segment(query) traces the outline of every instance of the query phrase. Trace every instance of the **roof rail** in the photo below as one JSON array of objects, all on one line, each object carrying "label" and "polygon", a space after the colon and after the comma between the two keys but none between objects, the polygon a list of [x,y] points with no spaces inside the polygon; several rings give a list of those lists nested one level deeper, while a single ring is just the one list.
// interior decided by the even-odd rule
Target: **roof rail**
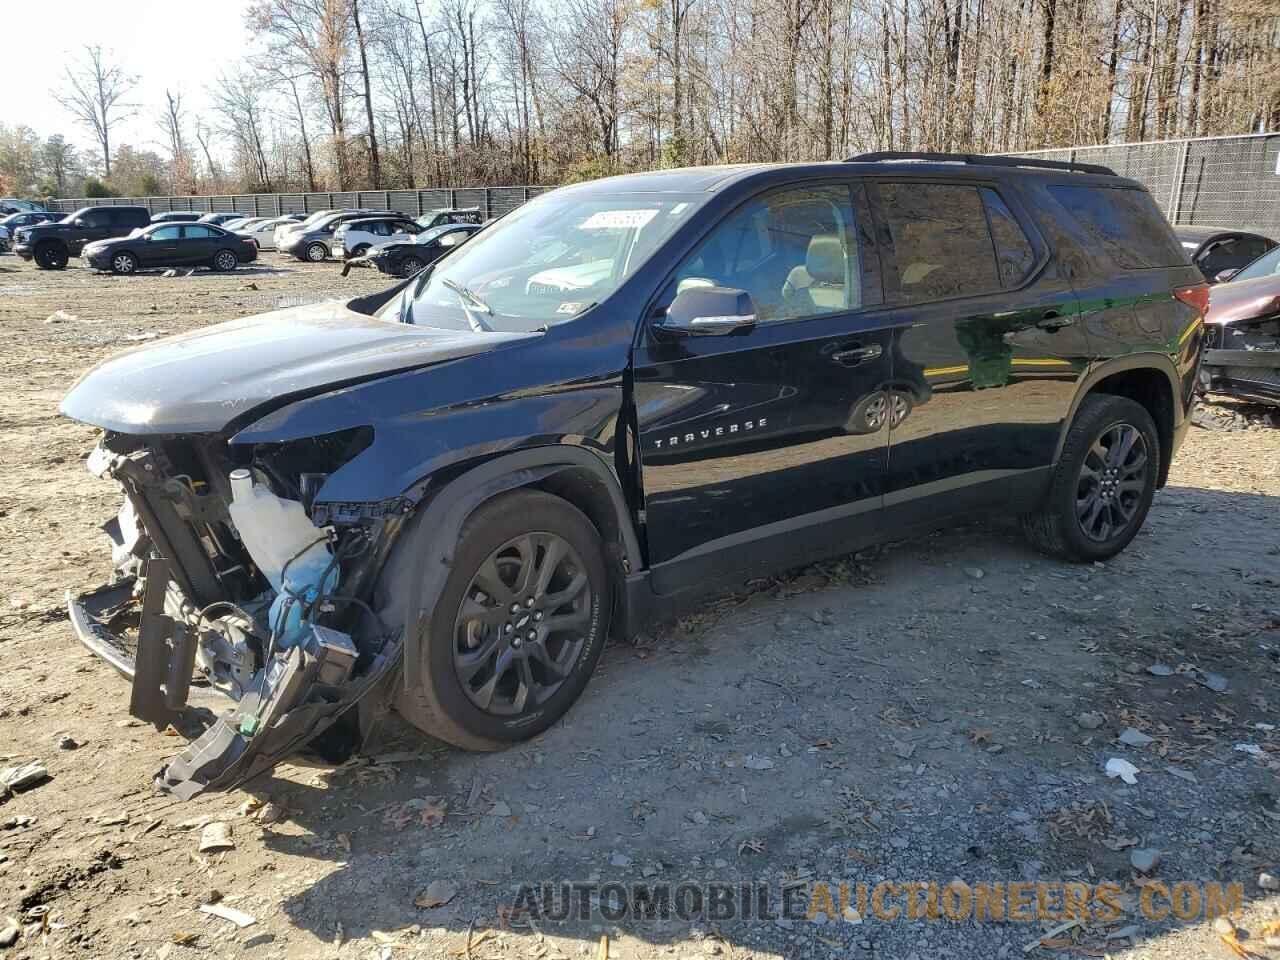
[{"label": "roof rail", "polygon": [[879,151],[847,157],[845,162],[928,161],[941,162],[954,162],[998,166],[1042,168],[1111,176],[1118,175],[1110,168],[1102,165],[1086,163],[1055,161],[1004,155],[988,155],[936,152]]}]

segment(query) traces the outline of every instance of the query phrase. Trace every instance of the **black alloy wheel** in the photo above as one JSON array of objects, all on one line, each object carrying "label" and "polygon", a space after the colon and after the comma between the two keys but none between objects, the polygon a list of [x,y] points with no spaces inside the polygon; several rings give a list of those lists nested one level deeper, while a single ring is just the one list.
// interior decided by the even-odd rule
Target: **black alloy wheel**
[{"label": "black alloy wheel", "polygon": [[227,250],[221,250],[215,255],[213,263],[216,270],[226,272],[235,270],[238,264],[238,257],[233,251]]},{"label": "black alloy wheel", "polygon": [[1095,441],[1081,463],[1077,484],[1076,515],[1083,533],[1094,542],[1105,542],[1130,523],[1141,505],[1152,464],[1141,431],[1133,425],[1123,422],[1112,425]]},{"label": "black alloy wheel", "polygon": [[532,532],[514,538],[491,553],[471,579],[455,617],[454,669],[465,695],[478,709],[495,716],[518,715],[547,701],[561,688],[581,653],[593,616],[593,591],[584,565],[573,546],[556,533]]}]

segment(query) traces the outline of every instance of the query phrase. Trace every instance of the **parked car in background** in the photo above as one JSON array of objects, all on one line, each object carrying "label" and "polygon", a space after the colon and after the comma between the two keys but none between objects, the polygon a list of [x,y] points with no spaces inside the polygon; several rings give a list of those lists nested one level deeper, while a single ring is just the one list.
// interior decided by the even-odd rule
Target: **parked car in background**
[{"label": "parked car in background", "polygon": [[[533,738],[557,723],[584,691],[609,636],[632,637],[652,617],[672,618],[709,589],[987,514],[1019,520],[1037,548],[1082,564],[1115,557],[1138,533],[1187,429],[1209,290],[1146,189],[1101,167],[1004,157],[879,154],[833,163],[692,168],[611,177],[554,190],[522,205],[426,271],[381,293],[239,319],[123,353],[86,372],[60,404],[63,415],[101,430],[89,470],[123,487],[126,503],[111,533],[112,583],[70,603],[70,623],[83,644],[134,678],[128,708],[159,730],[179,716],[193,669],[237,701],[158,775],[156,785],[182,799],[238,785],[311,742],[310,754],[334,765],[351,757],[389,705],[425,733],[470,750],[495,750]],[[856,413],[904,380],[929,387],[909,418],[871,420]]]},{"label": "parked car in background", "polygon": [[1234,274],[1232,278],[1213,287],[1206,319],[1206,348],[1200,371],[1200,386],[1207,391],[1221,393],[1252,401],[1280,404],[1280,246],[1273,246],[1267,253]]},{"label": "parked car in background", "polygon": [[400,239],[406,239],[421,233],[424,229],[414,219],[402,214],[391,213],[374,217],[357,217],[342,223],[335,229],[331,246],[332,257],[343,259],[362,255],[374,246]]},{"label": "parked car in background", "polygon": [[255,223],[250,223],[247,227],[243,226],[233,231],[239,235],[253,240],[261,250],[276,250],[275,239],[277,228],[296,224],[296,221],[285,218],[267,218]]},{"label": "parked car in background", "polygon": [[13,233],[20,227],[38,224],[55,222],[63,218],[63,214],[45,211],[20,211],[0,217],[0,251],[8,251],[13,243]]},{"label": "parked car in background", "polygon": [[249,215],[241,212],[211,212],[201,216],[197,222],[211,223],[215,225],[220,225],[229,221],[247,219]]},{"label": "parked car in background", "polygon": [[350,258],[343,266],[343,276],[353,267],[373,266],[383,273],[402,278],[410,277],[463,243],[483,227],[475,224],[447,224],[422,231],[410,239],[398,242],[390,242],[373,247],[362,256]]},{"label": "parked car in background", "polygon": [[41,204],[37,202],[15,198],[0,198],[0,214],[5,215],[11,214],[16,212],[45,211],[46,208]]},{"label": "parked car in background", "polygon": [[467,208],[439,208],[428,212],[417,218],[417,221],[424,229],[451,223],[467,223],[479,225],[484,219],[480,208],[475,207]]},{"label": "parked car in background", "polygon": [[123,237],[93,242],[84,247],[83,256],[92,268],[119,274],[132,274],[141,269],[159,267],[191,267],[204,266],[220,271],[234,270],[239,264],[251,262],[257,258],[257,248],[253,241],[236,235],[212,224],[198,223],[154,224]]},{"label": "parked car in background", "polygon": [[153,223],[176,222],[192,222],[200,220],[205,214],[201,211],[167,211],[152,215],[151,220]]},{"label": "parked car in background", "polygon": [[319,262],[329,258],[334,234],[338,227],[350,221],[368,217],[372,213],[382,215],[386,211],[344,211],[330,214],[308,225],[305,222],[286,235],[283,245],[278,241],[277,249],[291,255],[300,260]]},{"label": "parked car in background", "polygon": [[1231,279],[1234,273],[1276,246],[1276,241],[1257,233],[1223,228],[1180,225],[1174,228],[1179,241],[1209,283],[1219,283]]},{"label": "parked car in background", "polygon": [[281,224],[276,230],[274,248],[278,250],[284,249],[287,234],[291,233],[303,228],[308,228],[322,220],[334,214],[344,212],[357,212],[349,210],[335,209],[317,210],[299,220]]},{"label": "parked car in background", "polygon": [[80,256],[83,247],[90,242],[125,235],[134,230],[150,226],[150,213],[145,207],[133,206],[84,207],[59,221],[17,228],[14,235],[14,251],[25,260],[33,260],[40,269],[60,269],[65,267],[70,257]]}]

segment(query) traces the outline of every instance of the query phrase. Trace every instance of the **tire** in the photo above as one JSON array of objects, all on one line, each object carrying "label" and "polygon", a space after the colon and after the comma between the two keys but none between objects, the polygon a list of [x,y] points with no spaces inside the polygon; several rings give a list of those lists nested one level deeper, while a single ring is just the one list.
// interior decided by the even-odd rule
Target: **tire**
[{"label": "tire", "polygon": [[1161,460],[1159,437],[1151,415],[1143,406],[1128,398],[1097,393],[1084,398],[1070,427],[1043,506],[1023,518],[1024,531],[1033,545],[1046,554],[1071,561],[1090,562],[1109,559],[1125,548],[1142,526],[1153,498]]},{"label": "tire", "polygon": [[112,273],[119,275],[130,275],[136,273],[138,266],[138,261],[135,255],[127,251],[122,251],[112,255],[111,262],[111,267]]},{"label": "tire", "polygon": [[308,245],[305,251],[305,259],[310,262],[323,262],[329,257],[329,250],[326,244],[317,241]]},{"label": "tire", "polygon": [[212,262],[213,268],[221,272],[227,272],[234,271],[238,265],[239,261],[237,256],[234,251],[225,249],[217,252],[214,256]]},{"label": "tire", "polygon": [[401,262],[399,270],[399,277],[408,279],[425,268],[426,264],[420,258],[413,256],[407,256]]},{"label": "tire", "polygon": [[34,252],[34,259],[38,269],[64,269],[68,261],[68,252],[65,246],[57,242],[46,242],[37,246]]},{"label": "tire", "polygon": [[351,258],[364,256],[370,249],[370,245],[366,243],[363,243],[356,246],[349,255]]},{"label": "tire", "polygon": [[876,433],[886,426],[889,418],[891,395],[889,391],[878,390],[861,398],[855,403],[846,420],[845,432],[855,435],[864,435]]},{"label": "tire", "polygon": [[[465,749],[490,752],[537,735],[558,721],[583,692],[600,656],[609,627],[611,593],[600,538],[590,520],[568,502],[540,491],[520,490],[499,496],[478,508],[463,526],[453,564],[420,642],[420,685],[411,690],[399,688],[395,707],[408,722],[426,733]],[[553,555],[551,574],[538,602],[525,596],[536,593],[538,584],[500,600],[477,586],[485,568],[504,579],[500,587],[517,586],[524,566],[519,553],[525,540],[532,549],[525,554],[544,563],[530,565],[535,580]],[[567,595],[582,578],[586,584],[567,602],[543,608],[543,599]],[[556,619],[578,622],[573,630],[559,631],[549,625]],[[464,616],[464,610],[476,610],[488,621],[485,625]],[[543,666],[550,661],[560,664],[556,673]],[[488,709],[482,707],[487,689],[490,698]]]}]

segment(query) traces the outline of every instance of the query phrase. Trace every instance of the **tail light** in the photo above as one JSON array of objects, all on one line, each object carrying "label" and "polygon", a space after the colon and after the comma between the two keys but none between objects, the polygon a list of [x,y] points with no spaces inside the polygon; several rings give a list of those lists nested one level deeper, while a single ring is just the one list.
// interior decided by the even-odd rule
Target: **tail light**
[{"label": "tail light", "polygon": [[1202,319],[1207,311],[1210,299],[1210,286],[1206,283],[1191,285],[1173,289],[1173,295],[1177,300],[1194,308]]}]

